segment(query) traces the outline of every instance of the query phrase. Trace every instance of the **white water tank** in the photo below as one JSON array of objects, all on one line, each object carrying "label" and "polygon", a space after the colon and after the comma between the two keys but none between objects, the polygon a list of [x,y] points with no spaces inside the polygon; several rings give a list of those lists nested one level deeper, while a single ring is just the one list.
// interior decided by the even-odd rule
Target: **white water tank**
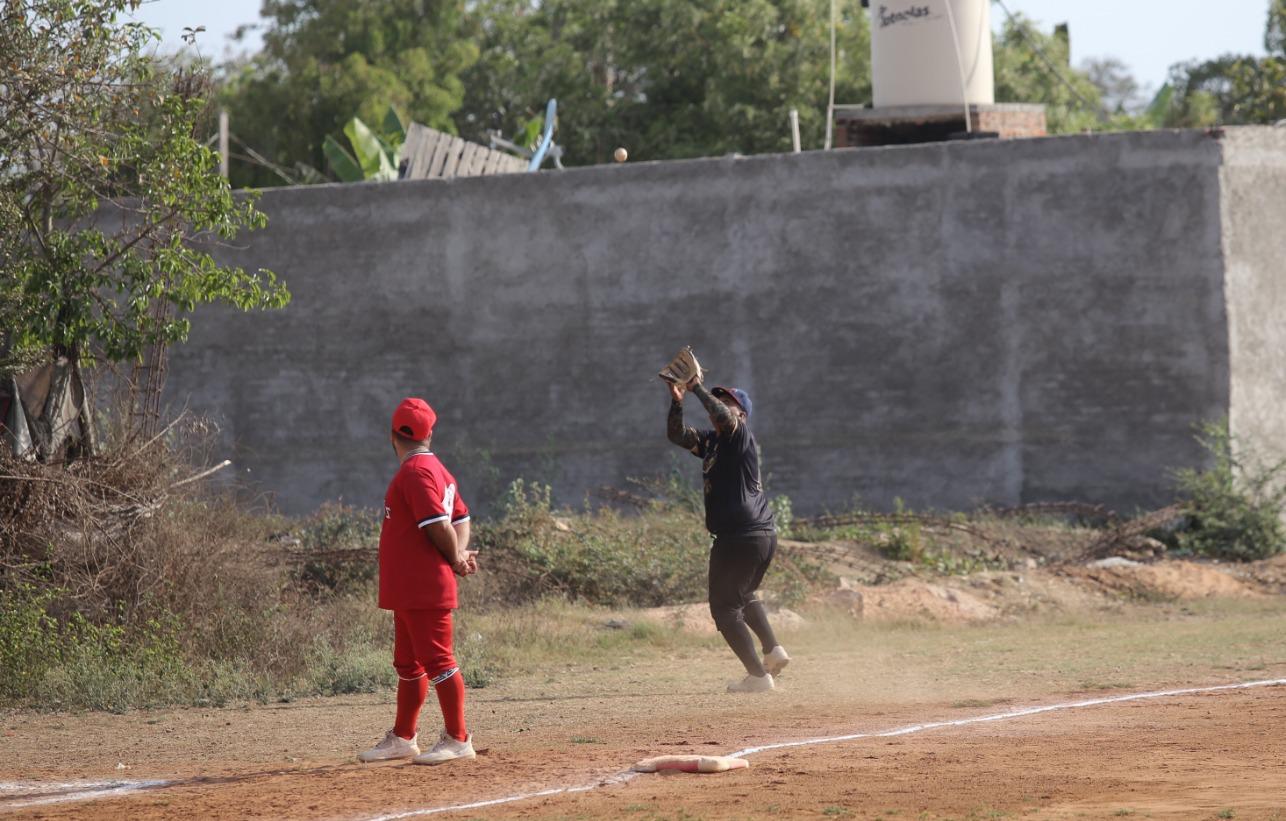
[{"label": "white water tank", "polygon": [[990,0],[871,0],[872,77],[875,107],[935,105],[991,104],[995,101],[990,16]]}]

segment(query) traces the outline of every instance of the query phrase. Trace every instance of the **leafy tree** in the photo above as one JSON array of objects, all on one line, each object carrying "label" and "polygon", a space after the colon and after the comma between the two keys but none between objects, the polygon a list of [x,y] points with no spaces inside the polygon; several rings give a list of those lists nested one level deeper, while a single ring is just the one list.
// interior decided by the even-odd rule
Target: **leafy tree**
[{"label": "leafy tree", "polygon": [[371,123],[380,122],[391,105],[408,119],[454,133],[452,114],[460,108],[465,91],[460,75],[478,59],[472,17],[466,13],[464,0],[264,0],[261,12],[266,21],[263,50],[249,59],[226,67],[221,100],[230,113],[231,130],[244,147],[238,153],[256,152],[268,162],[236,163],[232,175],[234,185],[275,185],[308,177],[310,169],[326,168],[325,137],[339,135],[353,116]]},{"label": "leafy tree", "polygon": [[[635,159],[663,159],[790,150],[788,109],[798,108],[804,144],[819,147],[824,133],[829,71],[829,0],[543,0],[481,0],[476,8],[481,30],[481,59],[465,76],[467,95],[456,120],[461,134],[483,142],[488,128],[507,134],[520,134],[551,96],[559,99],[559,140],[569,164],[608,162],[615,147],[626,146]],[[856,0],[840,3],[837,100],[850,102],[870,99],[867,17]]]},{"label": "leafy tree", "polygon": [[1182,127],[1198,127],[1219,124],[1269,124],[1286,117],[1286,58],[1227,55],[1210,61],[1180,65],[1171,70],[1171,82],[1177,91],[1166,120],[1168,125]]},{"label": "leafy tree", "polygon": [[1286,0],[1271,0],[1268,12],[1268,17],[1264,39],[1264,46],[1269,55],[1280,57],[1286,57]]},{"label": "leafy tree", "polygon": [[1227,55],[1209,61],[1185,64],[1172,68],[1171,81],[1176,89],[1176,95],[1167,119],[1167,125],[1193,127],[1219,124],[1270,124],[1286,117],[1286,57],[1263,57]]},{"label": "leafy tree", "polygon": [[994,45],[995,89],[997,102],[1043,103],[1046,107],[1047,130],[1055,134],[1114,127],[1105,113],[1102,92],[1087,73],[1069,67],[1069,44],[1066,38],[1044,33],[1029,19],[1019,13],[1006,20],[1001,33]]},{"label": "leafy tree", "polygon": [[356,116],[345,125],[344,132],[352,149],[351,153],[339,141],[329,136],[324,140],[323,147],[332,170],[342,182],[355,182],[367,180],[390,181],[397,180],[402,148],[406,137],[406,130],[395,109],[390,107],[386,113],[378,133]]},{"label": "leafy tree", "polygon": [[[144,53],[156,33],[122,18],[138,0],[6,0],[0,20],[0,157],[0,368],[10,371],[43,359],[55,365],[48,409],[60,406],[83,361],[138,359],[149,347],[184,340],[190,327],[186,315],[200,303],[223,300],[244,309],[283,305],[289,296],[271,273],[219,265],[208,252],[210,242],[234,237],[240,229],[260,227],[267,221],[248,198],[234,198],[216,169],[217,159],[194,130],[202,118],[207,81],[198,71],[164,71]],[[49,429],[32,431],[44,457],[54,456],[59,443]]]},{"label": "leafy tree", "polygon": [[1090,58],[1082,61],[1081,70],[1099,91],[1102,109],[1106,115],[1124,114],[1128,115],[1137,113],[1147,105],[1147,99],[1144,90],[1123,61],[1114,57]]},{"label": "leafy tree", "polygon": [[1220,124],[1270,124],[1286,118],[1286,0],[1270,0],[1264,42],[1268,54],[1263,57],[1247,55],[1224,55],[1213,60],[1181,64],[1171,69],[1171,84],[1176,90],[1165,119],[1168,125],[1193,127]]}]

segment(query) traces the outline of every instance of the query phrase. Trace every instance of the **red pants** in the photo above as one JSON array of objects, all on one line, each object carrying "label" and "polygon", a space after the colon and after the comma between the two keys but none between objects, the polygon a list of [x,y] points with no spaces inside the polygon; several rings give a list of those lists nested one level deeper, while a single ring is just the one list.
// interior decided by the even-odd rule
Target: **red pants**
[{"label": "red pants", "polygon": [[435,610],[399,610],[393,612],[395,629],[394,654],[394,666],[401,680],[415,680],[427,674],[432,679],[457,667],[453,652],[453,632],[452,611],[447,609]]},{"label": "red pants", "polygon": [[451,609],[434,610],[408,610],[394,611],[394,665],[399,677],[395,733],[408,740],[417,734],[419,712],[426,698],[429,682],[434,685],[448,734],[462,742],[468,736],[464,715],[464,683],[453,654],[453,627]]}]

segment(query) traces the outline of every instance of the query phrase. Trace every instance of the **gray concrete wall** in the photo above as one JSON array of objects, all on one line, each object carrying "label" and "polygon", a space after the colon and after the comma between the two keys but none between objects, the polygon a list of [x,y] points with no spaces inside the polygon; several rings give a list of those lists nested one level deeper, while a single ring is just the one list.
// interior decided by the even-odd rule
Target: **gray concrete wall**
[{"label": "gray concrete wall", "polygon": [[993,141],[605,167],[535,175],[274,190],[261,200],[272,222],[226,259],[274,270],[288,282],[295,298],[285,311],[245,316],[215,309],[198,316],[190,344],[174,350],[168,395],[218,419],[242,476],[275,493],[283,508],[300,512],[328,499],[377,506],[394,465],[385,434],[393,405],[405,394],[424,395],[441,414],[435,448],[460,477],[467,500],[491,497],[515,476],[552,482],[561,500],[576,503],[595,488],[679,468],[695,481],[699,464],[664,441],[666,396],[654,372],[683,343],[693,344],[715,382],[738,384],[752,393],[770,490],[790,495],[802,513],[845,507],[855,496],[882,507],[898,496],[917,508],[1078,498],[1128,509],[1168,498],[1168,470],[1200,461],[1191,426],[1228,413],[1230,382],[1221,236],[1221,143],[1199,132],[1168,132],[999,142]]},{"label": "gray concrete wall", "polygon": [[1231,431],[1248,453],[1265,466],[1286,458],[1286,128],[1232,129],[1223,140],[1222,199],[1226,275],[1225,290],[1229,317],[1231,384],[1229,419]]}]

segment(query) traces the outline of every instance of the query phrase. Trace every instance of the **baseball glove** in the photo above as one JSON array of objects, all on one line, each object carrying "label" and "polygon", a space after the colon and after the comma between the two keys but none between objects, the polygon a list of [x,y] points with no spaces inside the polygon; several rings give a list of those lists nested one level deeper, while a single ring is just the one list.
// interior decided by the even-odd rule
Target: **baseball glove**
[{"label": "baseball glove", "polygon": [[685,346],[658,374],[661,379],[671,383],[686,386],[694,382],[700,382],[703,376],[703,372],[690,346]]}]

